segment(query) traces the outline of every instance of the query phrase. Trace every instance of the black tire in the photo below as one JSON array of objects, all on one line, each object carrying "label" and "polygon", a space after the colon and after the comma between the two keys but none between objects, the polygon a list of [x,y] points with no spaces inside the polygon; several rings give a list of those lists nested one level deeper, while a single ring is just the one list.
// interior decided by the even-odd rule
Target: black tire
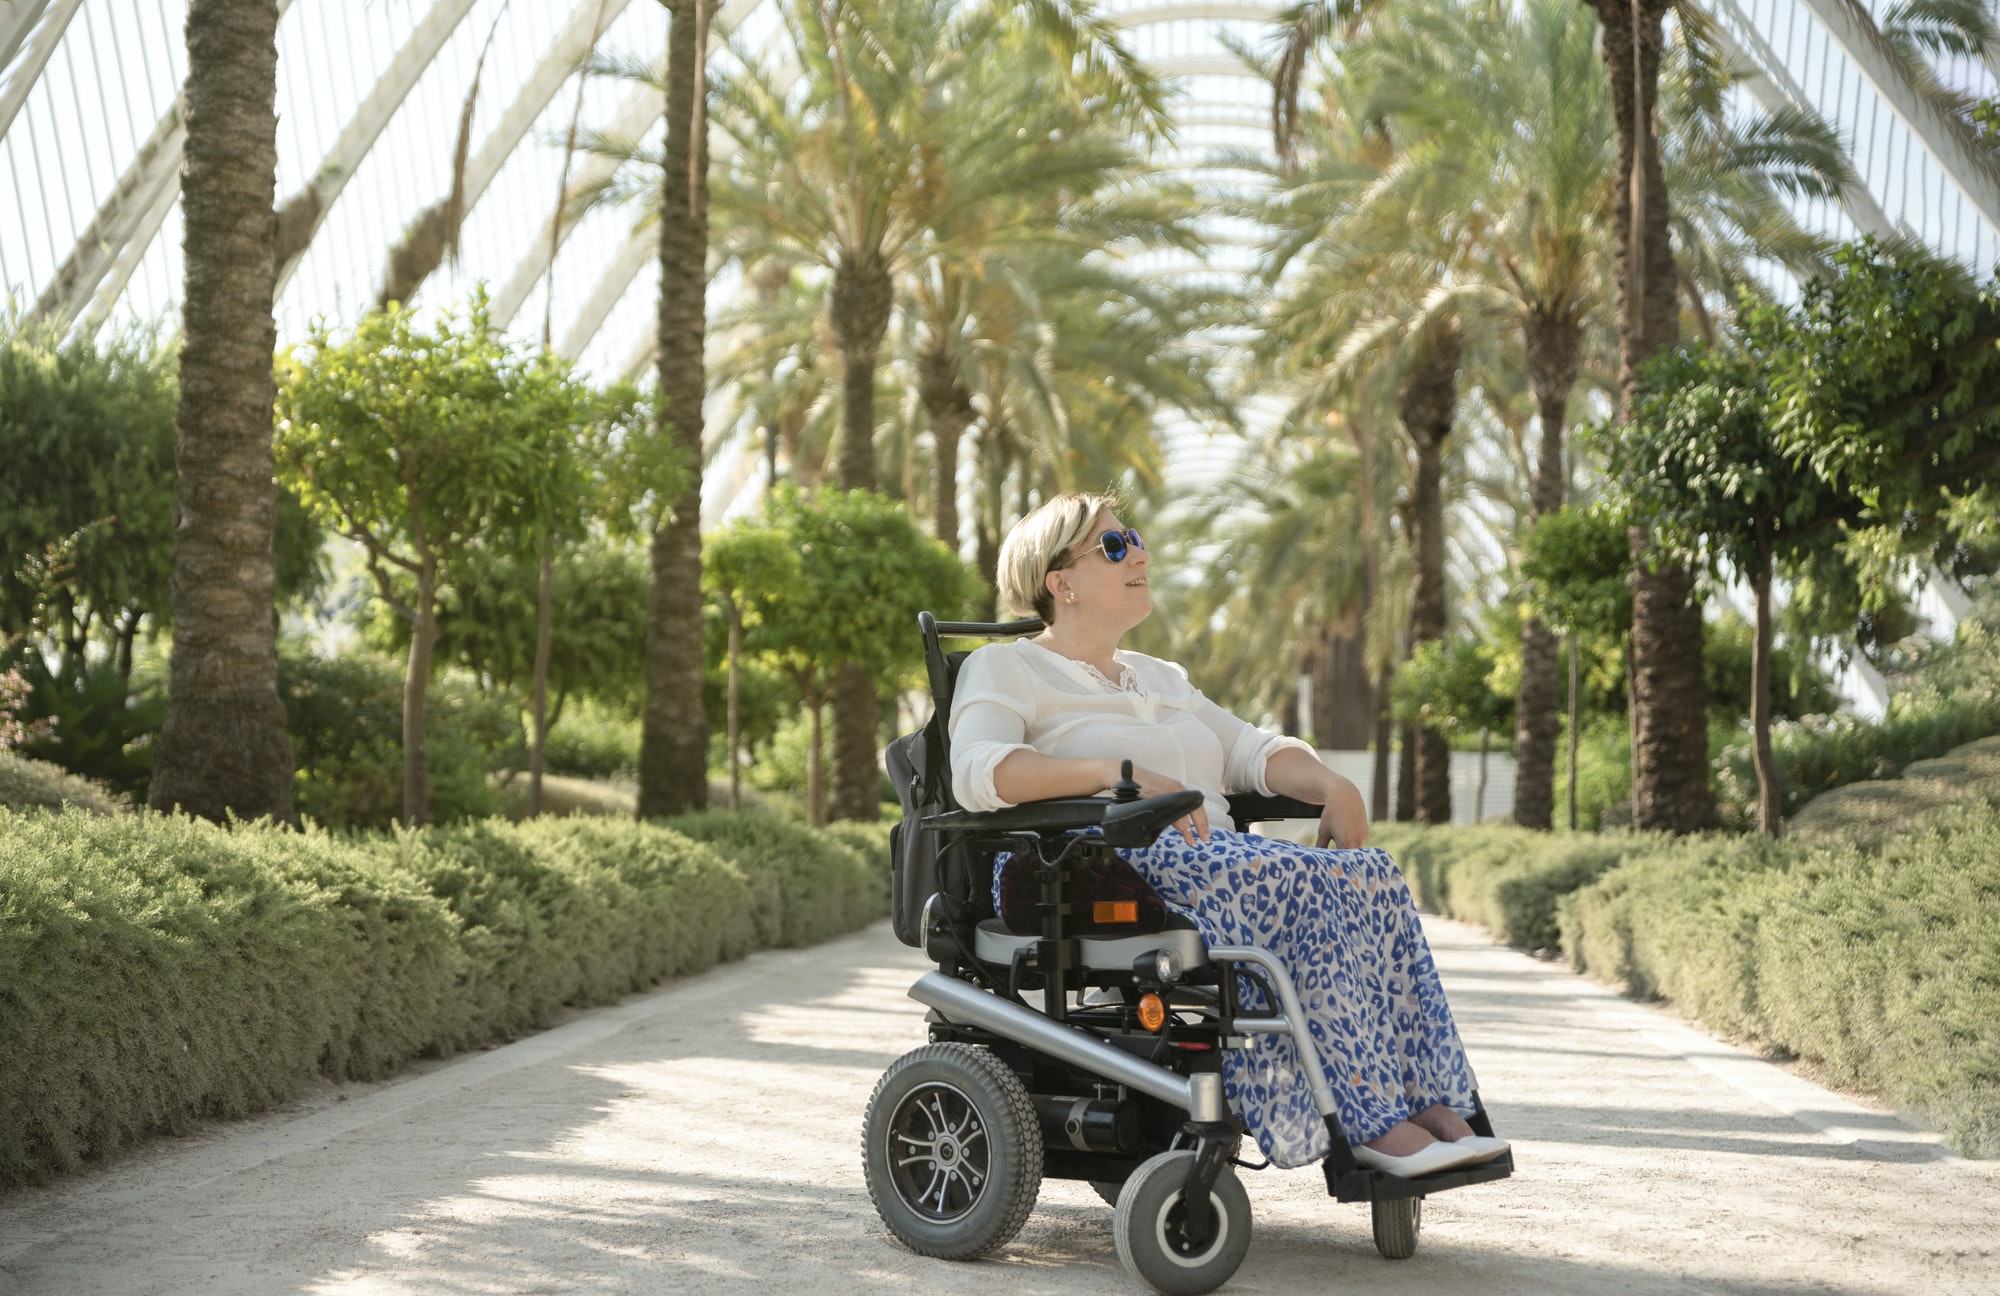
[{"label": "black tire", "polygon": [[976,1260],[1016,1236],[1035,1204],[1044,1171],[1041,1130],[1030,1097],[1014,1072],[988,1050],[954,1043],[928,1045],[902,1056],[884,1073],[869,1101],[864,1127],[864,1172],[872,1202],[893,1234],[918,1254],[950,1260]]},{"label": "black tire", "polygon": [[1416,1253],[1422,1220],[1422,1202],[1420,1198],[1405,1198],[1392,1200],[1376,1200],[1371,1203],[1373,1235],[1377,1250],[1385,1259],[1400,1260],[1411,1258]]},{"label": "black tire", "polygon": [[1200,1296],[1228,1282],[1245,1258],[1251,1241],[1251,1212],[1248,1196],[1231,1168],[1223,1166],[1211,1190],[1211,1203],[1219,1218],[1216,1234],[1200,1254],[1188,1255],[1178,1229],[1186,1180],[1196,1154],[1189,1150],[1161,1153],[1142,1164],[1122,1186],[1112,1231],[1121,1264],[1131,1276],[1167,1296]]}]

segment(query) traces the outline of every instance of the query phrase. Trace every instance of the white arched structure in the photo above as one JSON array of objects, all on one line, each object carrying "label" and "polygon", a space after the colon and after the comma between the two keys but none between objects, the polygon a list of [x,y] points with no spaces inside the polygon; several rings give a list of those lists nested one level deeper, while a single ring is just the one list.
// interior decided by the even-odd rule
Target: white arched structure
[{"label": "white arched structure", "polygon": [[[650,233],[617,211],[555,220],[562,149],[586,47],[657,58],[667,21],[660,6],[608,0],[510,5],[504,0],[427,0],[356,6],[349,0],[281,0],[281,190],[301,245],[279,270],[281,335],[294,339],[313,317],[350,318],[371,300],[382,256],[405,224],[449,191],[453,141],[475,69],[485,60],[462,187],[466,209],[463,261],[438,272],[425,295],[450,300],[486,280],[496,321],[538,336],[545,317],[560,350],[609,375],[632,368],[633,341],[650,337]],[[0,202],[0,280],[17,302],[62,325],[96,329],[117,316],[163,317],[178,299],[179,36],[186,0],[0,0],[0,173],[15,202]],[[1830,121],[1850,142],[1862,185],[1835,204],[1805,204],[1810,219],[1831,233],[1908,234],[1979,268],[2000,259],[2000,162],[1921,92],[1877,28],[1889,0],[1703,0],[1734,56],[1762,73],[1745,87],[1766,107],[1800,107]],[[1196,166],[1213,141],[1255,146],[1268,120],[1268,90],[1231,51],[1223,36],[1268,49],[1281,5],[1263,0],[1108,0],[1103,6],[1150,65],[1184,90],[1179,165]],[[662,106],[657,90],[595,77],[580,92],[584,124],[631,138],[656,129]],[[1939,61],[1933,70],[1948,86],[1993,95],[1995,56]],[[719,33],[759,22],[759,0],[729,0],[717,19]],[[571,184],[602,178],[610,164],[587,154],[572,162]]]}]

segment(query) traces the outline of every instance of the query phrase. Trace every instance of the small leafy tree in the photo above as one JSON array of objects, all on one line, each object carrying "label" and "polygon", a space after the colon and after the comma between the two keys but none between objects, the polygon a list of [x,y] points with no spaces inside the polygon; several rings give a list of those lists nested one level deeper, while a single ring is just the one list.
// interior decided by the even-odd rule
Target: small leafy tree
[{"label": "small leafy tree", "polygon": [[1516,698],[1493,687],[1498,657],[1491,643],[1465,635],[1418,644],[1395,676],[1392,693],[1396,718],[1404,723],[1437,729],[1448,737],[1476,731],[1480,739],[1480,770],[1474,820],[1482,820],[1492,731],[1512,729]]},{"label": "small leafy tree", "polygon": [[1582,721],[1579,640],[1609,641],[1626,656],[1628,678],[1630,671],[1628,638],[1632,623],[1631,557],[1627,516],[1623,508],[1600,502],[1586,507],[1572,506],[1539,517],[1525,535],[1520,573],[1535,617],[1565,636],[1569,675],[1567,773],[1569,822],[1573,829],[1578,823],[1578,751]]},{"label": "small leafy tree", "polygon": [[[704,542],[703,589],[721,605],[727,628],[726,750],[729,769],[729,810],[740,809],[742,672],[746,624],[762,630],[774,615],[803,601],[801,559],[793,538],[766,519],[742,519],[712,535]],[[816,772],[809,795],[817,806]],[[814,757],[818,746],[815,732]]]},{"label": "small leafy tree", "polygon": [[318,519],[360,545],[378,597],[411,627],[404,693],[404,821],[414,825],[428,821],[424,703],[438,636],[437,599],[446,566],[481,537],[503,536],[523,525],[522,501],[534,497],[571,430],[569,421],[546,407],[538,360],[519,355],[490,327],[483,292],[463,317],[448,315],[427,329],[399,305],[367,315],[345,339],[316,324],[305,344],[281,358],[276,447],[280,478]]},{"label": "small leafy tree", "polygon": [[798,576],[790,580],[780,568],[763,569],[782,582],[772,597],[746,588],[743,592],[762,600],[761,625],[749,638],[756,649],[770,654],[794,681],[810,712],[812,732],[808,758],[808,813],[816,826],[825,819],[821,713],[836,672],[852,667],[862,671],[877,690],[901,680],[922,658],[915,620],[919,611],[963,607],[974,585],[967,567],[944,544],[921,533],[902,505],[869,491],[824,490],[808,495],[786,485],[772,494],[764,520],[798,555]]}]

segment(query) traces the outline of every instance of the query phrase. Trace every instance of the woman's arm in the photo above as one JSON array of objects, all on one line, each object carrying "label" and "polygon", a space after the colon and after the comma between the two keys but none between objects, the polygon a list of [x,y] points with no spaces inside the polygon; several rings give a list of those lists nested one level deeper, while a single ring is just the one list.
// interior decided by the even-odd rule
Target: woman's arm
[{"label": "woman's arm", "polygon": [[1316,845],[1325,846],[1329,840],[1342,849],[1356,849],[1365,845],[1370,831],[1367,810],[1359,791],[1351,781],[1329,769],[1315,755],[1295,747],[1286,747],[1273,752],[1264,771],[1266,783],[1276,794],[1323,805]]},{"label": "woman's arm", "polygon": [[[1005,757],[993,770],[993,786],[1000,797],[1011,804],[1059,797],[1092,796],[1112,787],[1120,777],[1120,761],[1107,759],[1061,758],[1030,750],[1015,750]],[[1142,798],[1187,790],[1183,784],[1171,778],[1134,765],[1133,774]],[[1197,839],[1208,840],[1209,827],[1205,809],[1200,808],[1174,824],[1191,846]]]}]

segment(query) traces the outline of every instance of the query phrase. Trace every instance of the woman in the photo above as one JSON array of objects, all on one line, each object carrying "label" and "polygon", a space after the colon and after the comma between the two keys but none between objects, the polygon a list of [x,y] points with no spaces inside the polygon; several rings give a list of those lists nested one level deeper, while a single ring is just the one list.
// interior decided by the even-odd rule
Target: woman
[{"label": "woman", "polygon": [[[954,794],[971,811],[1108,791],[1127,758],[1144,797],[1199,788],[1206,801],[1147,849],[1119,851],[1211,943],[1256,944],[1273,950],[1291,970],[1339,1108],[1341,1127],[1362,1163],[1407,1177],[1491,1159],[1507,1148],[1502,1140],[1475,1137],[1468,1124],[1475,1085],[1404,880],[1386,853],[1366,849],[1367,813],[1354,784],[1325,767],[1303,741],[1263,733],[1205,698],[1177,665],[1118,648],[1121,638],[1151,612],[1147,554],[1138,533],[1123,528],[1108,497],[1076,493],[1051,499],[1016,525],[1000,552],[999,593],[1020,615],[1038,615],[1048,626],[1039,636],[983,647],[966,659],[958,679],[950,723]],[[1248,1047],[1223,1054],[1229,1103],[1273,1163],[1290,1168],[1324,1158],[1331,1149],[1292,1038],[1257,1035]],[[1211,827],[1226,820],[1225,791],[1254,791],[1324,804],[1315,848]]]}]

